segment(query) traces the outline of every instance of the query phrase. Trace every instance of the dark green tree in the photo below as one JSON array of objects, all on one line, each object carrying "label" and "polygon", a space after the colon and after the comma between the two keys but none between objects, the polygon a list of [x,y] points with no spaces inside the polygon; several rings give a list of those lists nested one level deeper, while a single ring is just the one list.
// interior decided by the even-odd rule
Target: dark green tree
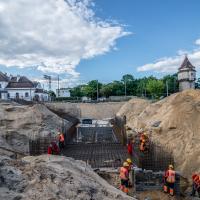
[{"label": "dark green tree", "polygon": [[153,98],[157,99],[158,98],[162,96],[163,96],[163,94],[164,84],[162,80],[149,79],[146,86],[147,90],[150,94],[152,97]]},{"label": "dark green tree", "polygon": [[166,96],[168,92],[168,96],[169,95],[178,91],[178,87],[177,74],[173,74],[175,75],[167,75],[162,78],[164,79],[162,79],[164,84],[165,84],[163,93],[166,95],[164,96]]}]

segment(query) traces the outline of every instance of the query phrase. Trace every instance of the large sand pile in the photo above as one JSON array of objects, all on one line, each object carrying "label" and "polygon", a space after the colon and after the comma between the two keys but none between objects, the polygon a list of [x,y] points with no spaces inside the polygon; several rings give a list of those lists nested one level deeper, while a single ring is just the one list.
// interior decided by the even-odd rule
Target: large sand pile
[{"label": "large sand pile", "polygon": [[[200,172],[200,106],[200,90],[188,90],[183,92],[174,94],[169,97],[155,103],[150,104],[141,100],[136,104],[132,104],[132,108],[127,110],[127,115],[128,125],[135,129],[143,128],[143,129],[148,131],[152,130],[152,139],[158,141],[163,145],[165,145],[171,148],[173,152],[175,159],[177,169],[181,171],[186,177],[190,177],[193,172],[198,171]],[[119,114],[123,113],[125,112],[120,111]],[[139,106],[141,108],[136,108]],[[135,112],[138,110],[140,112]]]},{"label": "large sand pile", "polygon": [[130,200],[134,198],[129,197],[120,191],[116,189],[101,178],[89,167],[85,167],[85,163],[68,158],[59,156],[52,156],[42,155],[44,156],[32,157],[26,157],[21,160],[11,160],[5,157],[0,157],[0,199],[5,200],[17,199],[26,200],[70,200],[116,200]]},{"label": "large sand pile", "polygon": [[[46,106],[37,104],[33,106],[24,106],[13,103],[5,103],[1,102],[0,105],[0,145],[8,148],[15,149],[20,151],[27,152],[28,150],[28,142],[29,138],[35,138],[35,136],[41,137],[46,135],[50,133],[55,134],[58,130],[63,124],[63,120],[55,114],[47,109]],[[70,128],[73,124],[71,122],[64,120],[66,128]]]}]

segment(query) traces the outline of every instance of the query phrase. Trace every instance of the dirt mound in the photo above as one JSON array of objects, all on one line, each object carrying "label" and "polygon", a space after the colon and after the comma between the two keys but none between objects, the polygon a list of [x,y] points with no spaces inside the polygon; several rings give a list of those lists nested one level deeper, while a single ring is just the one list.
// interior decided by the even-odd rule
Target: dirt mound
[{"label": "dirt mound", "polygon": [[[127,116],[128,124],[134,129],[139,129],[141,128],[149,132],[152,132],[151,138],[157,141],[163,145],[165,145],[171,148],[173,152],[175,159],[177,170],[180,170],[186,177],[190,177],[193,172],[198,171],[200,172],[200,131],[200,90],[188,90],[178,93],[174,94],[162,100],[155,103],[149,104],[142,104],[143,99],[136,105],[141,107],[137,109],[141,112],[136,112],[136,106],[134,106],[129,111],[127,108]],[[121,111],[118,113],[121,114]]]},{"label": "dirt mound", "polygon": [[[56,134],[58,128],[62,127],[63,120],[55,114],[47,109],[46,106],[38,104],[33,106],[26,106],[18,105],[14,103],[0,103],[0,143],[5,146],[14,149],[26,152],[28,151],[28,142],[29,138],[41,137],[46,135],[50,133]],[[70,128],[73,124],[71,122],[64,120],[65,122],[66,128]]]},{"label": "dirt mound", "polygon": [[64,200],[68,199],[79,200],[103,200],[101,199],[108,200],[112,199],[125,200],[134,199],[129,197],[120,191],[109,185],[106,181],[101,178],[95,173],[92,170],[88,165],[86,168],[85,163],[80,161],[76,161],[70,158],[63,157],[59,156],[48,156],[44,155],[37,157],[26,157],[18,161],[9,159],[5,157],[0,157],[0,162],[1,166],[0,171],[0,199],[8,200],[13,199],[32,200],[39,199],[37,200],[57,199]]},{"label": "dirt mound", "polygon": [[119,116],[123,116],[125,115],[127,119],[127,125],[131,127],[132,127],[132,121],[133,123],[136,119],[137,121],[138,114],[139,116],[141,112],[149,105],[150,105],[150,101],[144,100],[146,99],[135,98],[133,99],[132,99],[123,105],[117,114]]}]

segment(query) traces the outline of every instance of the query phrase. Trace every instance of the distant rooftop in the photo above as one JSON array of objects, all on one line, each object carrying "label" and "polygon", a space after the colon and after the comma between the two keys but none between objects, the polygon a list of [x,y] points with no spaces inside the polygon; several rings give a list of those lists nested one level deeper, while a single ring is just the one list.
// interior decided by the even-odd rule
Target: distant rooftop
[{"label": "distant rooftop", "polygon": [[11,77],[9,82],[6,88],[35,88],[35,83],[34,83],[27,78],[28,77],[23,76],[17,77],[17,76],[15,77]]},{"label": "distant rooftop", "polygon": [[0,81],[3,82],[8,82],[9,81],[9,77],[5,74],[1,72],[0,73]]},{"label": "distant rooftop", "polygon": [[185,56],[184,60],[179,68],[179,71],[181,69],[185,69],[186,68],[195,70],[195,67],[192,65],[187,56]]}]

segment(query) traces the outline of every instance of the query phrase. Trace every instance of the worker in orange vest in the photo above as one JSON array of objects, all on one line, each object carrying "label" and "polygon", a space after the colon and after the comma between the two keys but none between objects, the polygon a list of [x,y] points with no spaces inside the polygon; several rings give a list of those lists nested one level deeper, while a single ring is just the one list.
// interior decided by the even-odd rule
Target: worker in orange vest
[{"label": "worker in orange vest", "polygon": [[124,166],[120,168],[120,178],[121,182],[120,189],[127,194],[128,194],[128,189],[129,177],[129,173],[128,168],[129,170],[129,164],[126,162],[124,162],[123,165]]},{"label": "worker in orange vest", "polygon": [[129,179],[128,183],[129,187],[132,187],[132,171],[131,170],[134,165],[133,164],[132,160],[129,158],[125,161],[129,164],[128,170],[129,174]]},{"label": "worker in orange vest", "polygon": [[192,179],[193,183],[192,187],[192,191],[191,196],[195,196],[195,195],[197,191],[199,198],[200,196],[200,176],[197,174],[193,174]]},{"label": "worker in orange vest", "polygon": [[175,178],[175,173],[173,165],[169,165],[169,167],[167,171],[165,172],[164,179],[164,192],[168,193],[168,191],[171,196],[175,195],[174,194],[174,190]]},{"label": "worker in orange vest", "polygon": [[65,141],[64,134],[60,132],[58,132],[58,136],[59,146],[60,150],[63,150],[65,146]]},{"label": "worker in orange vest", "polygon": [[145,152],[148,151],[148,141],[149,139],[146,133],[142,133],[140,137],[140,150],[141,152]]}]

